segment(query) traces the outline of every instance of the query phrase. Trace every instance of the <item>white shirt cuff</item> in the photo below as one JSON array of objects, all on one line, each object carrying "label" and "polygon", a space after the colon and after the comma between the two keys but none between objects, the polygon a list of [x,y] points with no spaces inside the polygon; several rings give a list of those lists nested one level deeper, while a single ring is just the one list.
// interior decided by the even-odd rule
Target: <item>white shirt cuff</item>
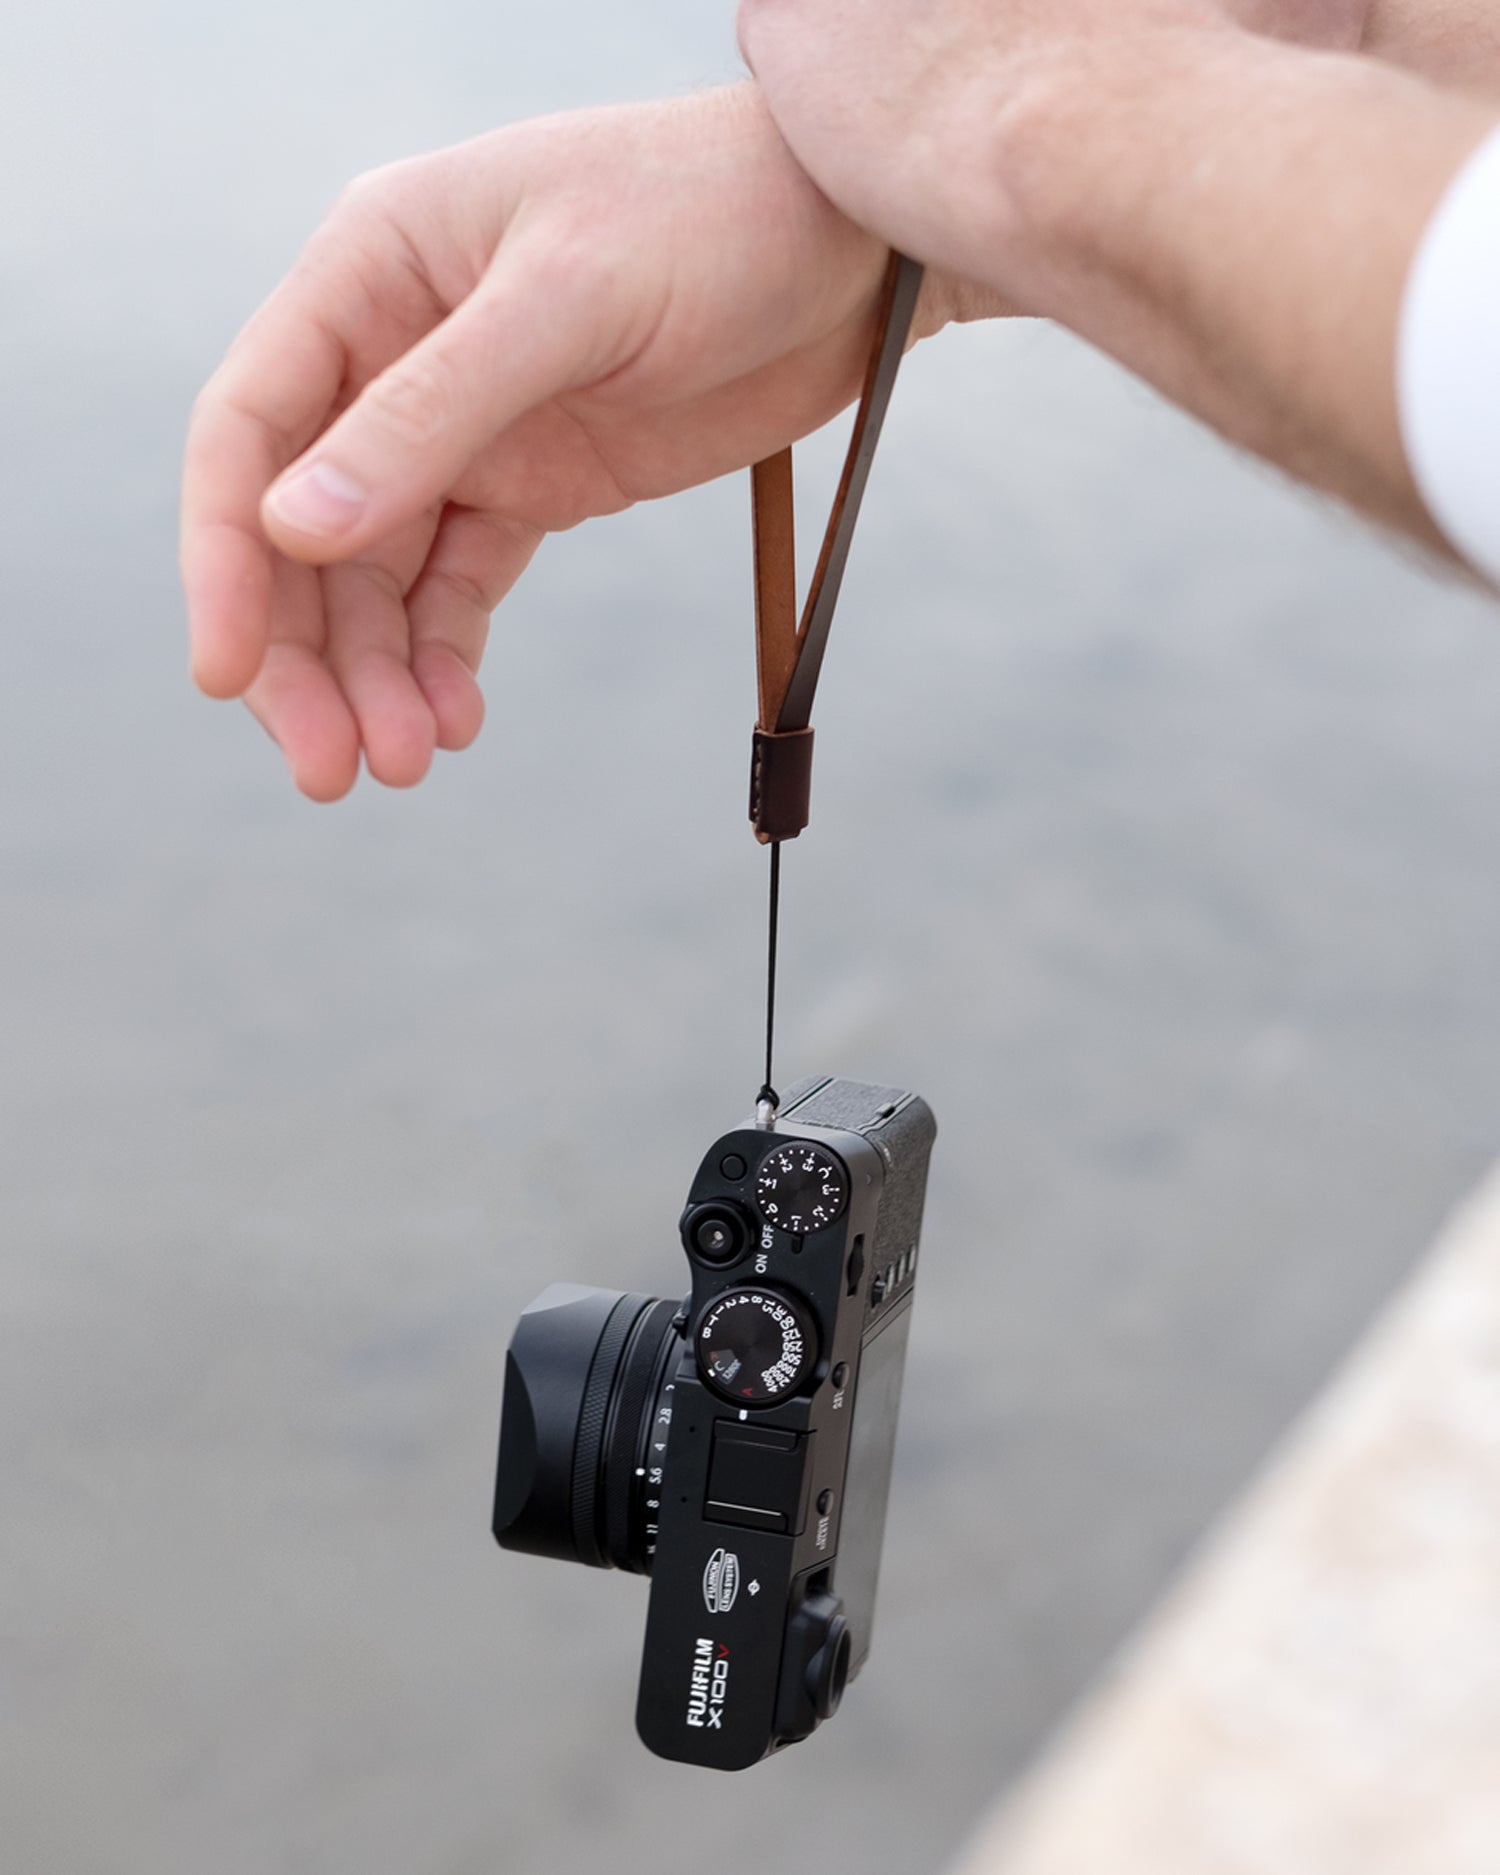
[{"label": "white shirt cuff", "polygon": [[1473,154],[1449,187],[1419,245],[1406,288],[1398,340],[1397,385],[1401,431],[1412,474],[1434,520],[1460,555],[1500,586],[1500,133],[1497,129]]}]

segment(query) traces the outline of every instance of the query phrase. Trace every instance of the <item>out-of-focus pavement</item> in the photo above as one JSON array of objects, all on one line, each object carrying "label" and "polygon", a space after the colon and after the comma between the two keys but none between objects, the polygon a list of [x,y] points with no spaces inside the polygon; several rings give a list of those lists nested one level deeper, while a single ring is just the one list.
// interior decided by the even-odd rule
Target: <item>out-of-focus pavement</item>
[{"label": "out-of-focus pavement", "polygon": [[966,1859],[961,1875],[1283,1875],[1491,1875],[1500,1864],[1500,1175],[1461,1212],[1420,1272],[1224,1527],[1143,1637]]},{"label": "out-of-focus pavement", "polygon": [[[554,1277],[671,1291],[681,1279],[672,1223],[706,1137],[744,1112],[756,1086],[764,864],[743,820],[753,679],[744,478],[552,542],[495,625],[484,741],[406,797],[367,788],[333,811],[302,803],[249,720],[188,691],[173,561],[176,454],[190,397],[342,182],[363,167],[529,112],[731,76],[730,22],[696,0],[612,7],[264,5],[232,19],[186,5],[66,0],[10,21],[0,81],[0,565],[0,1808],[7,1866],[41,1875],[222,1875],[612,1870],[938,1867],[1055,1724],[1369,1318],[1500,1141],[1500,644],[1494,613],[1223,450],[1082,348],[1029,324],[947,335],[908,360],[875,475],[824,680],[813,827],[786,859],[781,1066],[913,1085],[940,1117],[875,1655],[834,1726],[740,1779],[700,1777],[649,1760],[630,1732],[644,1600],[639,1582],[498,1556],[486,1533],[502,1350],[517,1310]],[[808,451],[811,506],[833,479],[837,437]]]}]

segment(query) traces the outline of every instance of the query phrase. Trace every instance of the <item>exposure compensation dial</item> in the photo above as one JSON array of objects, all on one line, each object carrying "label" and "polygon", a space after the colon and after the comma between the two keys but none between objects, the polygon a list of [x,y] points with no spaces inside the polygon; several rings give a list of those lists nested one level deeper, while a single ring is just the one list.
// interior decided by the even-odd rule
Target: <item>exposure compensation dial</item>
[{"label": "exposure compensation dial", "polygon": [[848,1176],[841,1162],[829,1150],[806,1141],[790,1141],[773,1150],[759,1168],[756,1190],[760,1210],[769,1223],[793,1235],[806,1235],[833,1223],[844,1210],[849,1194]]}]

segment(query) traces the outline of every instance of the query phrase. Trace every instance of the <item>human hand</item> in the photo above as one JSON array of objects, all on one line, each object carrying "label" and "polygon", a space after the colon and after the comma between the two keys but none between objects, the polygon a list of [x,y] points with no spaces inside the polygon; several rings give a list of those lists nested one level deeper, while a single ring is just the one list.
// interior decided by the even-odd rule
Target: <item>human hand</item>
[{"label": "human hand", "polygon": [[[196,682],[213,697],[242,696],[283,750],[299,787],[318,801],[344,795],[364,762],[387,785],[411,785],[427,771],[435,748],[462,749],[477,735],[484,709],[475,679],[492,610],[521,574],[544,534],[745,467],[822,424],[858,393],[886,262],[885,247],[835,212],[790,157],[751,85],[667,103],[584,113],[523,124],[365,177],[346,192],[289,277],[244,330],[196,404],[186,450],[181,551]],[[919,333],[965,314],[962,289],[933,279],[918,314]]]},{"label": "human hand", "polygon": [[1027,187],[1025,120],[1033,99],[1064,77],[1073,89],[1128,83],[1136,61],[1171,55],[1172,41],[1244,31],[1344,49],[1358,46],[1373,0],[738,0],[739,42],[781,132],[808,173],[845,213],[915,258],[994,285],[1021,309],[1041,311],[1025,213],[1005,214],[1007,191]]}]

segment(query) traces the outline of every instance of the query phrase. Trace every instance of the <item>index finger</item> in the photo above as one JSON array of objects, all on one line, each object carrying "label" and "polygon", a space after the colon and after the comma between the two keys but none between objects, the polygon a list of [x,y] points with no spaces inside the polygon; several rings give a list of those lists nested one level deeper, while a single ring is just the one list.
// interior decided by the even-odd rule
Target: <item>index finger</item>
[{"label": "index finger", "polygon": [[318,283],[310,273],[290,277],[248,324],[196,402],[186,439],[181,511],[180,568],[187,604],[194,681],[210,696],[238,696],[249,686],[261,666],[273,627],[272,551],[258,517],[264,491],[331,416],[345,376],[347,348],[328,320]]}]

